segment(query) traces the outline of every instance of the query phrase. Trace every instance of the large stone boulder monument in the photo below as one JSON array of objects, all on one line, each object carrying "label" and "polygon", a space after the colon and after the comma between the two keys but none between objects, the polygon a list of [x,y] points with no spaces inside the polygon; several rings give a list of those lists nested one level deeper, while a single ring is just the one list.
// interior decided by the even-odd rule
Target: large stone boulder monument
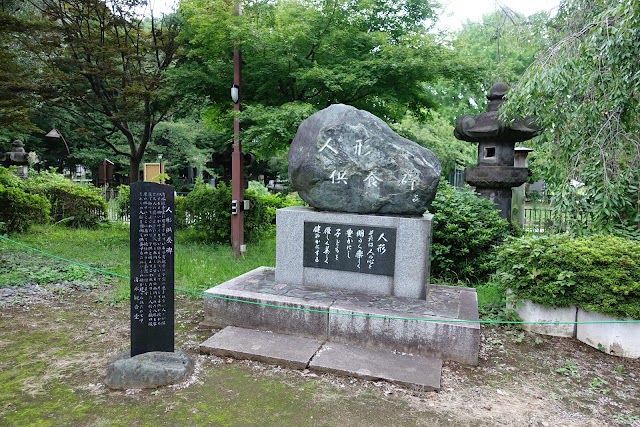
[{"label": "large stone boulder monument", "polygon": [[[205,300],[205,324],[215,327],[230,326],[201,344],[201,351],[226,356],[238,356],[291,365],[322,371],[384,379],[434,390],[440,389],[440,372],[443,359],[474,365],[478,363],[479,333],[477,298],[474,289],[429,284],[432,225],[432,215],[425,212],[434,198],[442,166],[429,150],[396,134],[380,119],[365,111],[341,104],[331,106],[311,116],[300,125],[289,152],[289,176],[291,185],[310,206],[279,209],[276,214],[276,267],[257,269],[208,290]],[[296,355],[284,356],[284,350],[295,350]],[[295,343],[279,335],[296,336]]]},{"label": "large stone boulder monument", "polygon": [[288,154],[290,183],[310,206],[327,211],[371,214],[422,215],[428,208],[435,195],[441,172],[440,162],[431,151],[396,134],[384,121],[365,111],[341,104],[336,104],[318,112],[307,119],[300,126]]},{"label": "large stone boulder monument", "polygon": [[312,208],[295,208],[279,210],[277,216],[276,280],[301,285],[311,285],[383,295],[389,295],[424,299],[429,279],[430,263],[431,215],[424,214],[435,195],[441,172],[440,163],[431,151],[398,135],[383,121],[370,113],[342,104],[336,104],[314,114],[301,124],[289,150],[289,177],[291,185]]}]

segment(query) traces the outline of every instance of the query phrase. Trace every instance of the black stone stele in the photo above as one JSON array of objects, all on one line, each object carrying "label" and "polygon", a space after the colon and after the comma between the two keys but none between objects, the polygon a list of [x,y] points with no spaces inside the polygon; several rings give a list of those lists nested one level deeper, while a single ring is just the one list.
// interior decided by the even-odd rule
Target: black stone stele
[{"label": "black stone stele", "polygon": [[510,221],[511,211],[512,187],[517,187],[527,181],[530,171],[525,167],[514,167],[515,143],[528,140],[539,134],[542,130],[531,118],[514,121],[510,124],[503,123],[498,116],[498,109],[504,101],[504,96],[508,90],[508,86],[502,83],[496,83],[491,89],[487,97],[489,101],[487,112],[476,115],[465,115],[457,118],[454,136],[460,140],[478,143],[478,167],[465,169],[465,181],[475,187],[480,196],[491,200],[500,212],[500,216]]},{"label": "black stone stele", "polygon": [[131,183],[130,198],[130,281],[131,295],[130,299],[131,309],[131,356],[153,351],[174,352],[174,190],[173,186],[147,182]]},{"label": "black stone stele", "polygon": [[355,272],[378,275],[393,276],[395,268],[396,234],[396,228],[363,226],[359,225],[310,222],[304,222],[303,266],[308,267]]}]

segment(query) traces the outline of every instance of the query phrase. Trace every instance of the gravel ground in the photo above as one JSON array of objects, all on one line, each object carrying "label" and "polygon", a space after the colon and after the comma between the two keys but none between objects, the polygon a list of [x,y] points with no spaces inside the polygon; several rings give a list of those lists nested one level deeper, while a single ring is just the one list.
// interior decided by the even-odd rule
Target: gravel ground
[{"label": "gravel ground", "polygon": [[[282,368],[266,364],[198,355],[198,344],[209,336],[209,332],[199,330],[198,325],[202,318],[202,301],[181,296],[176,303],[176,343],[198,360],[198,367],[192,378],[168,391],[159,391],[175,403],[165,403],[177,411],[184,399],[167,393],[191,393],[189,399],[194,399],[194,391],[220,379],[212,379],[211,369],[235,366],[252,375],[255,381],[271,381],[293,388],[309,382],[317,389],[311,401],[303,404],[298,415],[303,418],[306,406],[318,405],[340,411],[340,423],[329,415],[316,425],[365,425],[544,426],[587,426],[624,425],[640,427],[640,361],[610,356],[572,339],[541,336],[513,328],[483,327],[481,336],[480,365],[475,367],[448,362],[443,366],[442,389],[439,393],[403,388],[392,384]],[[158,392],[140,391],[113,392],[98,381],[85,379],[104,368],[111,352],[125,348],[128,342],[128,305],[95,304],[100,299],[108,300],[109,286],[86,286],[78,283],[62,282],[44,287],[34,285],[0,288],[0,325],[4,335],[9,332],[18,334],[64,328],[64,334],[79,342],[94,337],[90,355],[70,352],[65,358],[57,355],[37,354],[41,358],[55,360],[47,374],[39,376],[26,386],[22,393],[33,393],[32,389],[47,388],[42,379],[59,377],[58,367],[74,365],[84,358],[92,362],[67,379],[78,396],[86,392],[110,403],[121,401],[123,406],[131,396],[137,396],[136,405],[149,405]],[[359,400],[367,398],[367,417],[356,411]],[[400,407],[410,409],[395,414],[397,423],[389,422],[385,416]],[[11,350],[11,338],[0,338],[0,351]],[[229,395],[243,396],[232,380],[227,386]],[[78,317],[61,320],[61,313],[79,312]],[[197,391],[202,405],[207,406],[206,395]],[[349,406],[344,403],[345,395],[349,397]],[[3,410],[0,406],[0,425]],[[159,425],[175,425],[168,422]],[[192,406],[199,402],[189,401]]]}]

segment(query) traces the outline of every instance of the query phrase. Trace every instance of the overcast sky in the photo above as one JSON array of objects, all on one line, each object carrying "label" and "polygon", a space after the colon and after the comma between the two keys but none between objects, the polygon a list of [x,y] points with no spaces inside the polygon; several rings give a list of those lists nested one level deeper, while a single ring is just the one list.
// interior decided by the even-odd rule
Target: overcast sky
[{"label": "overcast sky", "polygon": [[462,24],[468,20],[475,21],[479,21],[483,15],[498,10],[500,4],[507,7],[516,12],[528,16],[539,11],[545,10],[553,12],[554,14],[560,0],[455,0],[440,0],[445,7],[444,12],[441,16],[438,27],[444,29],[455,30],[460,28]]},{"label": "overcast sky", "polygon": [[[441,29],[458,30],[466,20],[479,21],[483,14],[491,13],[499,8],[500,3],[516,12],[521,13],[527,16],[542,10],[554,11],[560,0],[439,0],[445,6],[444,13],[441,17],[437,28]],[[152,6],[155,14],[171,11],[178,0],[149,0],[150,5]]]}]

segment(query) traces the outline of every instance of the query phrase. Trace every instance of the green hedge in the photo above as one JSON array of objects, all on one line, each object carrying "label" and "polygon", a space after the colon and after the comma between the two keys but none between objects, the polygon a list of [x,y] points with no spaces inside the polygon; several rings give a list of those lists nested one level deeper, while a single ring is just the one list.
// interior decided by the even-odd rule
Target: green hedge
[{"label": "green hedge", "polygon": [[493,203],[476,195],[469,187],[457,190],[449,184],[441,181],[435,198],[429,210],[433,215],[433,239],[431,251],[431,270],[434,279],[450,283],[461,282],[477,282],[487,279],[495,270],[495,255],[493,248],[504,240],[508,234],[508,222],[501,218]]},{"label": "green hedge", "polygon": [[45,197],[34,194],[30,194],[17,187],[6,187],[0,183],[0,233],[11,232],[22,232],[28,230],[32,225],[40,223],[46,223],[49,219],[49,214],[51,206],[49,202]]},{"label": "green hedge", "polygon": [[[223,182],[219,184],[214,188],[200,180],[186,197],[175,196],[175,220],[176,228],[183,229],[189,228],[193,230],[195,239],[208,242],[229,243],[231,239],[230,233],[231,187]],[[252,181],[244,194],[244,198],[250,201],[250,209],[244,212],[244,236],[246,241],[255,241],[274,226],[276,209],[296,205],[302,205],[303,201],[295,194],[286,195],[282,193],[272,194],[260,183]],[[120,185],[117,205],[121,215],[129,215],[130,187]]]},{"label": "green hedge", "polygon": [[579,306],[586,310],[616,317],[630,317],[640,320],[640,242],[608,235],[597,235],[586,237],[572,238],[565,235],[551,235],[553,236],[513,238],[507,241],[500,249],[498,255],[498,279],[518,297],[551,307]]},{"label": "green hedge", "polygon": [[130,189],[129,185],[121,185],[117,187],[118,195],[116,199],[116,203],[118,214],[121,218],[126,218],[130,213]]},{"label": "green hedge", "polygon": [[[231,201],[232,197],[231,187],[223,183],[219,183],[215,189],[206,184],[200,183],[195,186],[193,191],[186,196],[184,203],[184,214],[189,219],[188,224],[195,231],[198,238],[205,241],[212,242],[226,243],[230,242]],[[244,237],[246,242],[255,241],[274,226],[276,209],[295,204],[301,203],[291,196],[275,195],[262,192],[253,187],[244,191],[244,198],[250,202],[250,209],[244,212]]]},{"label": "green hedge", "polygon": [[25,190],[30,193],[42,195],[48,199],[51,204],[51,216],[53,221],[73,227],[94,227],[105,220],[107,207],[105,200],[99,189],[90,184],[82,185],[68,180],[63,176],[54,172],[42,172],[30,175],[24,183]]}]

